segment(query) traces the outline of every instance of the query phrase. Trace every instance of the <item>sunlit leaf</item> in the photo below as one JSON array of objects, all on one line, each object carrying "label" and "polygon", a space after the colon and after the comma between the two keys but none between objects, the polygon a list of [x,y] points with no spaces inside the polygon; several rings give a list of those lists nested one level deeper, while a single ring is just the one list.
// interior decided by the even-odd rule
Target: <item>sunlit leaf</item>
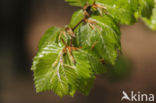
[{"label": "sunlit leaf", "polygon": [[77,30],[77,43],[79,46],[83,46],[84,48],[88,48],[93,50],[97,55],[98,56],[104,59],[106,63],[107,62],[113,64],[114,64],[115,61],[117,57],[118,53],[119,50],[120,52],[120,31],[118,26],[110,17],[106,16],[101,17],[99,16],[94,16],[89,19],[93,24],[92,23],[88,23],[82,26],[78,29]]},{"label": "sunlit leaf", "polygon": [[[50,42],[38,52],[37,56],[35,56],[34,61],[32,67],[33,72],[34,70],[34,78],[36,90],[38,92],[46,91],[50,90],[54,91],[57,95],[61,96],[61,97],[65,95],[71,95],[73,96],[76,90],[80,90],[82,93],[87,94],[92,86],[92,83],[94,79],[94,76],[89,63],[87,55],[82,51],[75,51],[74,50],[73,55],[75,59],[76,63],[75,65],[71,60],[69,53],[63,54],[62,55],[62,50],[64,47],[55,43],[51,42]],[[84,88],[88,88],[89,89],[84,89]]]}]

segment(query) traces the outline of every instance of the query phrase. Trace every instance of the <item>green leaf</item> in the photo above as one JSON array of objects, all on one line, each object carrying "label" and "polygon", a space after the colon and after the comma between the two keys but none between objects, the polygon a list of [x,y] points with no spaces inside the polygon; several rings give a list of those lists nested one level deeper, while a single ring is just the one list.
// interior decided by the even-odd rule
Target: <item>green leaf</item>
[{"label": "green leaf", "polygon": [[77,67],[77,71],[79,78],[79,83],[78,90],[84,94],[84,95],[88,95],[90,91],[90,90],[93,86],[93,82],[95,78],[94,73],[93,75],[91,64],[90,66],[90,61],[88,60],[88,56],[85,51],[81,50],[79,51],[74,51],[73,53],[74,57],[77,62],[76,63]]},{"label": "green leaf", "polygon": [[[34,78],[36,90],[38,92],[46,91],[51,90],[55,92],[58,96],[70,95],[73,96],[76,90],[79,90],[85,94],[87,94],[92,86],[92,83],[94,79],[93,72],[91,71],[91,67],[89,63],[87,55],[84,52],[80,51],[73,51],[73,56],[76,62],[76,64],[75,64],[71,61],[71,57],[68,52],[66,54],[62,54],[62,49],[64,48],[61,44],[57,44],[52,42],[49,42],[45,47],[41,48],[41,49],[35,57],[33,63],[32,68],[31,68],[34,72]],[[84,89],[87,88],[89,89]]]},{"label": "green leaf", "polygon": [[52,27],[48,29],[42,37],[39,42],[39,44],[38,48],[40,49],[50,41],[56,42],[56,38],[58,35],[60,30],[61,29],[56,27]]},{"label": "green leaf", "polygon": [[84,10],[79,10],[75,12],[74,13],[72,16],[69,26],[72,28],[73,28],[84,18],[83,11]]},{"label": "green leaf", "polygon": [[[76,34],[78,41],[77,39],[76,45],[82,46],[82,47],[91,49],[94,45],[94,48],[92,49],[97,55],[98,56],[105,60],[105,62],[109,63],[114,64],[118,54],[118,49],[120,52],[120,31],[118,26],[113,20],[113,19],[107,16],[99,17],[101,16],[92,16],[89,20],[97,24],[90,24],[88,23],[82,26],[78,29],[76,30],[77,34]],[[94,28],[93,28],[89,25],[93,25]]]},{"label": "green leaf", "polygon": [[[32,70],[34,71],[34,76],[36,91],[39,92],[49,90],[53,90],[56,94],[60,96],[67,95],[69,92],[68,83],[67,79],[70,79],[70,81],[74,81],[74,78],[70,78],[70,73],[72,69],[63,69],[60,64],[60,63],[55,66],[56,67],[52,66],[56,63],[56,60],[59,60],[59,54],[61,53],[62,47],[60,47],[54,44],[48,44],[46,47],[42,48],[35,58],[32,66]],[[64,78],[66,72],[68,72],[69,75]],[[71,73],[74,74],[74,73],[75,72]],[[65,70],[67,71],[62,71]]]},{"label": "green leaf", "polygon": [[139,15],[142,17],[150,18],[152,14],[152,10],[154,7],[154,0],[139,0]]},{"label": "green leaf", "polygon": [[84,51],[87,51],[88,57],[92,70],[95,74],[103,74],[107,72],[107,68],[105,64],[102,63],[102,60],[100,60],[101,58],[97,56],[97,55],[94,51],[88,49]]},{"label": "green leaf", "polygon": [[150,19],[146,18],[142,18],[144,22],[145,22],[147,26],[153,30],[156,30],[156,5],[155,3],[155,8],[153,9],[151,18]]},{"label": "green leaf", "polygon": [[109,15],[110,15],[117,21],[121,24],[132,24],[136,22],[136,19],[134,13],[137,9],[138,4],[138,0],[95,0],[97,1],[96,3],[103,6],[104,7],[105,7],[108,14]]},{"label": "green leaf", "polygon": [[67,2],[71,5],[74,6],[82,7],[86,4],[88,3],[89,4],[93,4],[94,0],[64,0]]}]

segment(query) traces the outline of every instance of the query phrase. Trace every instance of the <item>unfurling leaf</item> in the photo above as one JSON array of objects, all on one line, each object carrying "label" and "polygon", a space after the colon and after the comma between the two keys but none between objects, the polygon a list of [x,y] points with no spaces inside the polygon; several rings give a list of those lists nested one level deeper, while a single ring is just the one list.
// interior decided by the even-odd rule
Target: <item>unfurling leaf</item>
[{"label": "unfurling leaf", "polygon": [[[51,42],[49,42],[45,47],[41,48],[40,53],[39,51],[37,55],[34,59],[33,66],[32,64],[32,69],[34,72],[34,76],[36,91],[38,92],[50,90],[54,91],[57,95],[61,96],[68,95],[74,95],[74,94],[76,90],[80,90],[82,93],[87,94],[92,86],[93,80],[94,80],[94,76],[90,65],[89,64],[88,58],[85,52],[81,51],[75,51],[74,50],[73,55],[75,59],[76,63],[75,65],[70,59],[70,55],[68,52],[64,54],[63,55],[63,51],[62,51],[64,47],[55,43]],[[88,90],[83,89],[85,88],[88,88]]]},{"label": "unfurling leaf", "polygon": [[105,7],[106,11],[107,11],[108,15],[112,16],[114,19],[115,20],[119,22],[121,24],[132,24],[136,22],[136,19],[134,13],[137,9],[138,5],[138,0],[96,0],[98,5],[102,5],[101,6]]},{"label": "unfurling leaf", "polygon": [[60,30],[61,29],[56,27],[52,27],[48,29],[43,36],[39,42],[39,46],[38,47],[39,49],[43,47],[45,45],[50,41],[56,42],[57,40],[56,41],[58,34],[59,36]]},{"label": "unfurling leaf", "polygon": [[91,21],[82,26],[78,29],[77,30],[77,37],[75,37],[79,39],[79,42],[77,39],[77,43],[79,46],[83,46],[84,48],[88,48],[93,50],[97,55],[98,56],[102,59],[104,59],[106,63],[109,63],[114,64],[118,54],[118,51],[120,51],[120,33],[118,25],[113,21],[113,19],[107,16],[102,16],[104,17],[98,16],[93,16],[88,20]]}]

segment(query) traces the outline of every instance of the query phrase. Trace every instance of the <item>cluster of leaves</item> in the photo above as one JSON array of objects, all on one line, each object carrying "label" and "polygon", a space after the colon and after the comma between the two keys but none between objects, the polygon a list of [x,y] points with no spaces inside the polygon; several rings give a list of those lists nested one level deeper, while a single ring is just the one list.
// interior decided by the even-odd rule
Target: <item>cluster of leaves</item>
[{"label": "cluster of leaves", "polygon": [[69,95],[73,96],[77,90],[81,92],[86,95],[87,95],[92,87],[95,78],[95,74],[101,74],[107,72],[109,68],[113,68],[117,65],[117,62],[120,58],[121,53],[120,40],[120,29],[119,24],[133,24],[138,21],[140,17],[148,26],[154,30],[156,30],[156,6],[153,0],[66,0],[69,4],[73,6],[77,6],[82,8],[74,13],[71,19],[71,23],[63,28],[53,27],[49,28],[45,35],[41,39],[39,43],[39,49],[37,54],[34,58],[33,64],[31,69],[34,71],[34,80],[37,93],[38,92],[47,91],[51,90],[61,97],[65,95]]}]

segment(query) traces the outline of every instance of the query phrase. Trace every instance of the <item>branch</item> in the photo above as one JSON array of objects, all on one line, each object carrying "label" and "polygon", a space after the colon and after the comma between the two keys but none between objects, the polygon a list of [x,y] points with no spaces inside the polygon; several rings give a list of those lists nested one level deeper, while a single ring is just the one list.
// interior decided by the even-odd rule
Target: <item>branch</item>
[{"label": "branch", "polygon": [[84,19],[82,19],[76,26],[72,28],[73,32],[83,21],[84,23]]}]

